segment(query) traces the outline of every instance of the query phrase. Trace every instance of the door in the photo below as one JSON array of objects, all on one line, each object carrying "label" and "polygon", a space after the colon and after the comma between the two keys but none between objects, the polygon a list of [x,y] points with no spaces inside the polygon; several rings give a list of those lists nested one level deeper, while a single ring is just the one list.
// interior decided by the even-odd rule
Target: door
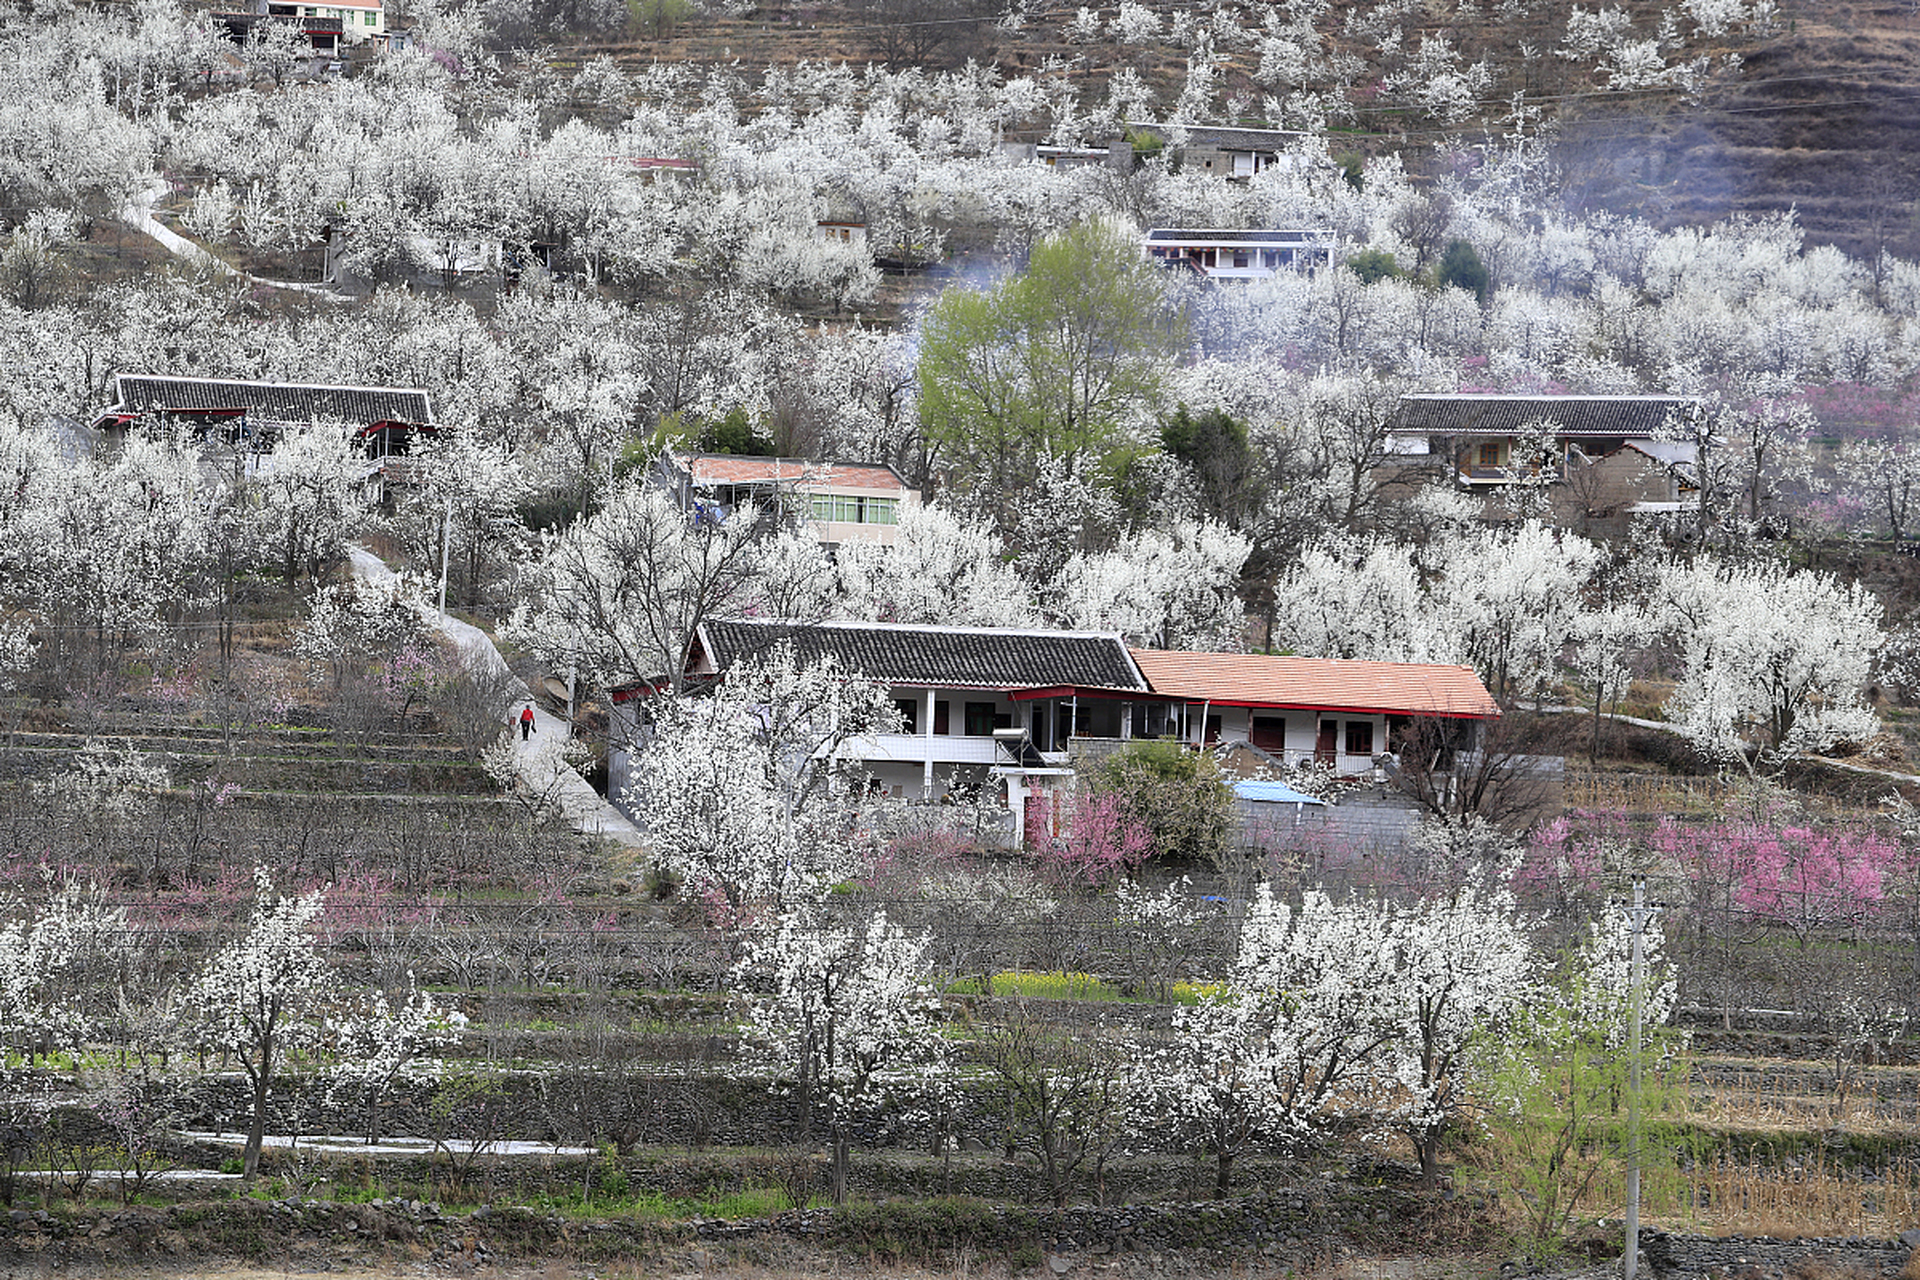
[{"label": "door", "polygon": [[1318,726],[1315,751],[1315,762],[1322,764],[1335,764],[1338,748],[1339,722],[1332,720],[1321,720]]},{"label": "door", "polygon": [[1252,716],[1250,724],[1249,740],[1252,745],[1268,752],[1278,754],[1285,749],[1285,721],[1284,717]]}]

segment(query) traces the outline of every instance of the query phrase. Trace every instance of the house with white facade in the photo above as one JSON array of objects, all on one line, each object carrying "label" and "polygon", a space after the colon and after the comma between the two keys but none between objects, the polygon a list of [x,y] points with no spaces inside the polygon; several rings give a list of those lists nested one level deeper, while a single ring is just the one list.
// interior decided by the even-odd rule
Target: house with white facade
[{"label": "house with white facade", "polygon": [[[1369,776],[1416,722],[1449,721],[1464,742],[1500,710],[1469,667],[1131,649],[1119,634],[893,624],[729,619],[704,622],[690,647],[687,675],[697,681],[723,679],[730,666],[787,644],[802,664],[823,659],[886,684],[901,716],[901,731],[848,743],[842,758],[860,766],[883,792],[911,801],[936,802],[955,790],[985,796],[1005,804],[1010,843],[1026,838],[1030,814],[1057,812],[1054,797],[1072,786],[1077,769],[1135,740],[1171,740],[1199,750],[1240,743],[1262,750],[1277,763],[1320,762],[1343,776]],[[639,700],[648,686],[638,685],[617,695],[608,784],[617,802],[633,775],[628,745],[638,737]]]},{"label": "house with white facade", "polygon": [[782,513],[808,530],[828,549],[848,542],[893,543],[901,511],[918,507],[921,495],[887,464],[827,461],[720,454],[663,454],[654,472],[656,481],[696,518],[724,521],[747,503],[763,516],[770,512]]},{"label": "house with white facade", "polygon": [[1152,263],[1165,269],[1195,274],[1209,281],[1248,281],[1266,279],[1285,271],[1317,270],[1333,263],[1337,240],[1331,231],[1311,229],[1195,229],[1151,228],[1143,239],[1146,252]]}]

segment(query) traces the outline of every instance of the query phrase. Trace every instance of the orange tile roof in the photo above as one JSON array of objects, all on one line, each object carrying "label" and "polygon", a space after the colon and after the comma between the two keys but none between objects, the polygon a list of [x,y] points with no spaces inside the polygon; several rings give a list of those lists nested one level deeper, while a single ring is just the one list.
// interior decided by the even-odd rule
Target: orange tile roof
[{"label": "orange tile roof", "polygon": [[1132,655],[1154,691],[1178,698],[1232,705],[1331,709],[1382,713],[1484,718],[1500,715],[1498,706],[1475,673],[1466,666],[1277,656],[1131,649]]},{"label": "orange tile roof", "polygon": [[694,455],[685,459],[695,485],[789,483],[808,488],[828,486],[855,488],[906,490],[905,482],[890,468],[882,465],[731,455]]}]

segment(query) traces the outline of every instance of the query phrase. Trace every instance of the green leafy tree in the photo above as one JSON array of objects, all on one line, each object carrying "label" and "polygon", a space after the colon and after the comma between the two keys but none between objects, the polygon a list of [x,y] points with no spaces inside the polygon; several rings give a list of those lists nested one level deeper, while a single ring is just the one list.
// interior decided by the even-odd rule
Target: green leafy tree
[{"label": "green leafy tree", "polygon": [[1231,828],[1231,797],[1216,759],[1173,741],[1133,743],[1099,763],[1089,774],[1089,785],[1096,794],[1116,794],[1124,818],[1145,828],[1152,835],[1152,856],[1220,864],[1228,850]]},{"label": "green leafy tree", "polygon": [[694,13],[694,7],[691,0],[628,0],[628,10],[631,23],[635,28],[657,40],[663,39]]},{"label": "green leafy tree", "polygon": [[1127,445],[1121,425],[1158,400],[1165,370],[1185,345],[1184,321],[1168,306],[1164,275],[1146,261],[1133,234],[1112,224],[1088,222],[1049,238],[1034,250],[1027,271],[985,291],[950,287],[934,305],[924,323],[918,375],[921,416],[934,460],[960,494],[1008,523],[1020,492],[1030,485],[1047,459],[1059,459],[1071,477],[1098,470]]},{"label": "green leafy tree", "polygon": [[723,417],[711,423],[705,431],[705,444],[711,452],[748,456],[773,456],[777,451],[774,442],[761,433],[744,408],[736,406]]},{"label": "green leafy tree", "polygon": [[1258,508],[1261,496],[1257,489],[1257,458],[1251,446],[1248,426],[1217,407],[1194,416],[1184,404],[1161,424],[1161,441],[1166,451],[1187,467],[1195,479],[1205,514],[1237,528]]},{"label": "green leafy tree", "polygon": [[1477,301],[1483,305],[1487,302],[1491,286],[1490,273],[1472,244],[1464,239],[1454,239],[1448,243],[1441,259],[1435,268],[1435,280],[1442,287],[1457,287],[1473,293]]},{"label": "green leafy tree", "polygon": [[1345,266],[1368,285],[1389,278],[1403,278],[1406,274],[1391,251],[1375,248],[1358,251],[1346,260]]},{"label": "green leafy tree", "polygon": [[[1629,1093],[1633,1063],[1629,1031],[1632,995],[1629,918],[1624,910],[1615,907],[1564,964],[1556,979],[1525,1003],[1506,1035],[1486,1041],[1482,1076],[1489,1102],[1489,1147],[1501,1174],[1525,1208],[1528,1235],[1537,1247],[1552,1248],[1578,1215],[1618,1210],[1629,1149]],[[1684,1033],[1668,1025],[1677,989],[1671,966],[1663,961],[1658,930],[1647,932],[1642,1017],[1648,1029],[1641,1051],[1641,1162],[1643,1182],[1675,1178],[1678,1143],[1683,1132],[1687,1073]]]}]

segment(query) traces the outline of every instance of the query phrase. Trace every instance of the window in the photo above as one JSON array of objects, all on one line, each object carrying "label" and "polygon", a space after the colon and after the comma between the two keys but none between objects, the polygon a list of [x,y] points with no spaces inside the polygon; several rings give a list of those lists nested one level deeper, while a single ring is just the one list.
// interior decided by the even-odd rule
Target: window
[{"label": "window", "polygon": [[1245,269],[1249,266],[1248,253],[1238,251],[1234,253],[1233,266],[1238,269]]},{"label": "window", "polygon": [[1135,703],[1132,708],[1132,735],[1136,738],[1155,738],[1172,735],[1173,729],[1169,707],[1162,703]]},{"label": "window", "polygon": [[964,735],[972,737],[991,737],[996,725],[994,702],[968,702],[964,703]]},{"label": "window", "polygon": [[813,520],[827,522],[883,524],[892,525],[897,523],[897,499],[827,494],[813,494],[808,497],[810,514]]},{"label": "window", "polygon": [[1374,725],[1369,721],[1348,721],[1346,727],[1346,754],[1357,756],[1369,756],[1373,755]]},{"label": "window", "polygon": [[1500,445],[1496,442],[1487,442],[1480,444],[1478,451],[1478,466],[1495,467],[1500,465]]},{"label": "window", "polygon": [[905,733],[913,734],[918,732],[917,723],[917,715],[920,702],[916,699],[895,699],[895,705],[899,712]]}]

